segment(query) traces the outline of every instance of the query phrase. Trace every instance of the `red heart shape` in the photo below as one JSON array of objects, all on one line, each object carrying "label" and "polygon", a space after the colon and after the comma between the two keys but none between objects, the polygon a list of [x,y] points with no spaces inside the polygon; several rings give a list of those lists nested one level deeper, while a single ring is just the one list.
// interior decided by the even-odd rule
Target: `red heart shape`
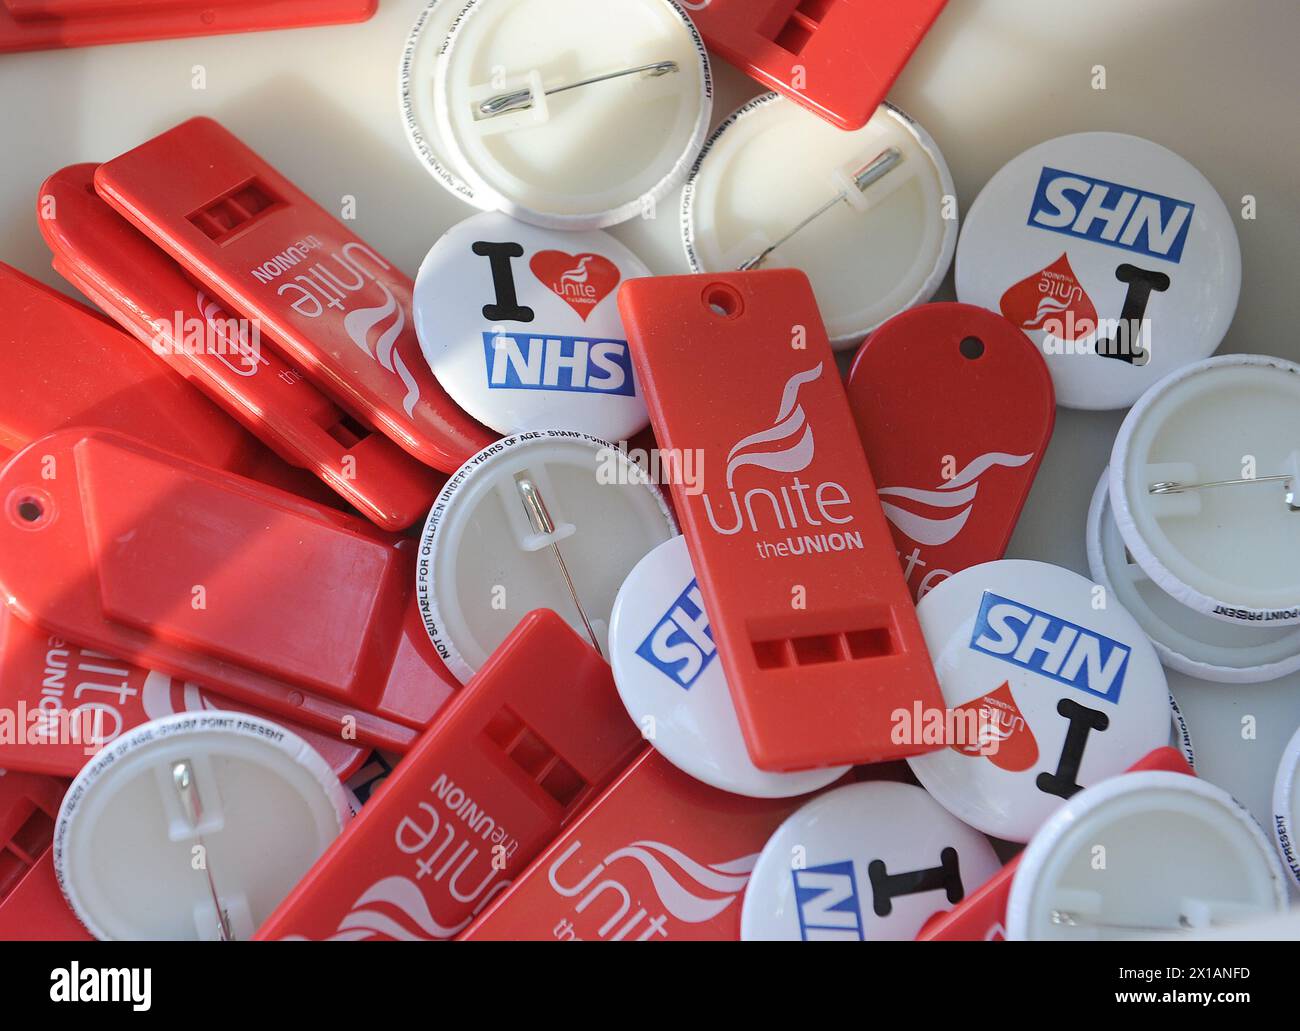
[{"label": "red heart shape", "polygon": [[1009,288],[1001,299],[1000,306],[1003,315],[1025,331],[1045,329],[1057,339],[1072,341],[1085,339],[1097,330],[1097,314],[1094,304],[1077,278],[1068,260],[1068,254],[1064,253],[1054,263]]},{"label": "red heart shape", "polygon": [[530,263],[530,268],[539,281],[563,300],[586,321],[597,305],[614,291],[622,278],[620,270],[612,261],[600,255],[589,253],[572,255],[559,251],[545,251],[535,254]]},{"label": "red heart shape", "polygon": [[1011,693],[1009,683],[1004,682],[998,689],[953,710],[957,713],[975,709],[979,732],[977,741],[950,745],[957,751],[970,756],[986,755],[993,764],[1012,773],[1026,770],[1037,761],[1039,752],[1036,740]]}]

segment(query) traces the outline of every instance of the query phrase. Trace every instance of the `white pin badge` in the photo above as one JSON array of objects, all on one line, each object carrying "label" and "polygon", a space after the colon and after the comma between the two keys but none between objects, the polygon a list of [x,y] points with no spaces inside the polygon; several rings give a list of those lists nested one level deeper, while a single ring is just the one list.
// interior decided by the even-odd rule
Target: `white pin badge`
[{"label": "white pin badge", "polygon": [[419,159],[446,188],[482,210],[500,210],[529,223],[559,229],[588,229],[610,226],[644,214],[684,179],[706,136],[712,108],[713,87],[707,52],[689,17],[673,0],[433,0],[417,19],[402,55],[399,90],[406,133]]},{"label": "white pin badge", "polygon": [[1219,346],[1235,314],[1241,283],[1241,253],[1232,217],[1209,181],[1183,158],[1148,140],[1116,133],[1084,133],[1052,139],[1017,156],[991,179],[968,212],[957,252],[956,286],[959,300],[998,311],[1028,333],[1044,352],[1060,404],[1079,409],[1114,409],[1128,406],[1161,377],[1210,355]]},{"label": "white pin badge", "polygon": [[1007,937],[1012,940],[1125,940],[1176,937],[1251,920],[1286,909],[1285,879],[1272,847],[1249,812],[1221,789],[1187,774],[1150,771],[1120,775],[1086,790],[1067,802],[1037,833],[1021,857],[1007,904]]},{"label": "white pin badge", "polygon": [[813,792],[839,779],[849,768],[843,766],[788,773],[760,771],[750,760],[712,634],[684,537],[678,536],[660,545],[642,559],[627,577],[614,602],[610,632],[610,658],[618,690],[631,716],[651,744],[679,769],[714,788],[751,797],[791,797]]},{"label": "white pin badge", "polygon": [[1172,723],[1169,746],[1179,751],[1190,768],[1195,769],[1196,765],[1195,750],[1190,728],[1185,716],[1172,690],[1169,696]]},{"label": "white pin badge", "polygon": [[604,441],[573,431],[542,431],[509,436],[479,453],[450,479],[436,501],[423,530],[417,567],[417,597],[425,627],[449,671],[466,683],[530,610],[552,609],[607,657],[610,614],[620,585],[643,556],[677,533],[676,523],[658,487],[621,450]]},{"label": "white pin badge", "polygon": [[1300,826],[1300,782],[1300,729],[1289,742],[1283,753],[1276,775],[1273,792],[1273,832],[1280,856],[1292,878],[1300,885],[1300,844],[1295,837]]},{"label": "white pin badge", "polygon": [[199,714],[177,714],[151,721],[122,736],[90,761],[75,778],[60,808],[54,835],[54,863],[60,886],[79,919],[100,940],[247,940],[337,836],[350,815],[344,789],[323,758],[294,733],[259,717],[216,710]]},{"label": "white pin badge", "polygon": [[865,941],[912,940],[931,915],[949,910],[998,871],[1001,865],[986,838],[949,814],[921,789],[911,785],[879,781],[845,786],[820,795],[790,816],[767,842],[751,874],[742,909],[741,936],[743,940]]},{"label": "white pin badge", "polygon": [[832,343],[839,349],[856,346],[869,332],[895,314],[931,299],[948,270],[956,245],[958,227],[951,174],[935,142],[918,124],[891,105],[883,105],[863,129],[847,133],[804,111],[788,99],[769,93],[742,106],[715,131],[691,174],[681,204],[686,255],[694,271],[718,272],[766,267],[795,267],[809,275]]},{"label": "white pin badge", "polygon": [[[1206,360],[1172,374],[1145,395],[1125,418],[1114,445],[1109,473],[1111,509],[1119,532],[1134,560],[1159,588],[1184,607],[1237,626],[1270,629],[1300,624],[1300,366],[1282,359],[1248,355],[1227,355]],[[1285,664],[1287,656],[1273,652],[1268,662]]]},{"label": "white pin badge", "polygon": [[967,823],[995,837],[1023,843],[1066,800],[1085,787],[1119,773],[1170,739],[1169,693],[1160,660],[1136,621],[1111,594],[1071,571],[1036,561],[1000,560],[963,570],[931,590],[918,606],[918,614],[948,709],[944,717],[948,747],[907,760],[919,781],[943,806]]},{"label": "white pin badge", "polygon": [[426,360],[449,395],[475,419],[502,434],[553,428],[572,429],[612,441],[625,441],[648,425],[648,414],[635,377],[631,355],[616,301],[617,288],[626,280],[649,275],[649,271],[628,249],[600,230],[566,233],[526,225],[500,213],[481,213],[450,229],[429,252],[417,277],[414,296],[414,319]]},{"label": "white pin badge", "polygon": [[1252,624],[1232,625],[1181,604],[1158,586],[1140,565],[1133,561],[1112,515],[1110,501],[1110,471],[1104,472],[1092,499],[1087,522],[1087,552],[1092,579],[1106,586],[1139,622],[1167,667],[1198,679],[1222,683],[1254,683],[1274,680],[1300,669],[1300,628]]}]

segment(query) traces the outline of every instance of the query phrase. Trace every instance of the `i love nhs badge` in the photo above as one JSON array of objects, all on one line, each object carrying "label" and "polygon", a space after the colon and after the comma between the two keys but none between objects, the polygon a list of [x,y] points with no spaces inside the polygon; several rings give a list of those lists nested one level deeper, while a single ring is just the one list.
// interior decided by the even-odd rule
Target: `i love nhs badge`
[{"label": "i love nhs badge", "polygon": [[956,281],[959,300],[1001,313],[1039,345],[1051,371],[1058,401],[1064,406],[1085,409],[1112,409],[1130,406],[1152,383],[1177,369],[1209,356],[1220,344],[1234,316],[1240,291],[1241,255],[1233,218],[1209,181],[1182,157],[1151,141],[1118,133],[1084,133],[1046,141],[1012,160],[990,180],[969,211],[958,247]]},{"label": "i love nhs badge", "polygon": [[1135,619],[1107,589],[1063,568],[1035,561],[1003,560],[970,567],[936,586],[918,604],[918,615],[945,699],[945,713],[925,730],[943,734],[944,748],[908,760],[919,781],[940,804],[966,823],[1001,839],[1024,842],[1067,800],[1087,786],[1124,771],[1146,753],[1168,742],[1170,714],[1166,679],[1155,650]]},{"label": "i love nhs badge", "polygon": [[444,234],[421,265],[414,294],[414,317],[424,356],[443,387],[467,413],[503,435],[546,429],[573,430],[616,442],[628,439],[648,425],[648,415],[634,373],[629,347],[616,304],[617,289],[628,279],[649,275],[649,270],[627,248],[602,231],[563,232],[526,225],[498,212],[473,216]]}]

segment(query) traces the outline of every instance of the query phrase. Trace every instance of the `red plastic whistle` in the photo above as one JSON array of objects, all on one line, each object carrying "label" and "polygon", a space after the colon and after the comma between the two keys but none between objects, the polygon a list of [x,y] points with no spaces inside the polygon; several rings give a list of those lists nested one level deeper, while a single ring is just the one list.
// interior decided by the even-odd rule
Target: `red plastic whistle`
[{"label": "red plastic whistle", "polygon": [[46,633],[210,688],[242,703],[334,735],[355,730],[356,742],[404,752],[455,687],[421,626],[414,598],[414,542],[385,536],[361,520],[264,485],[176,458],[130,438],[102,431],[69,430],[40,439],[13,457],[0,473],[0,584],[14,614]]},{"label": "red plastic whistle", "polygon": [[73,778],[96,751],[139,724],[168,714],[216,709],[242,712],[281,722],[319,752],[339,777],[345,780],[365,762],[370,750],[333,734],[318,732],[220,696],[203,688],[49,636],[24,624],[9,611],[0,609],[0,707],[15,715],[15,735],[0,741],[0,768]]},{"label": "red plastic whistle", "polygon": [[366,425],[372,425],[425,464],[445,472],[453,471],[497,438],[459,409],[436,381],[422,355],[411,315],[413,282],[214,120],[196,117],[98,168],[93,181],[106,201],[195,278],[201,286],[243,318],[257,321],[262,331],[313,383]]},{"label": "red plastic whistle", "polygon": [[307,469],[369,519],[386,529],[401,530],[424,518],[445,479],[417,461],[384,436],[364,427],[322,394],[272,348],[263,344],[257,322],[233,315],[187,277],[183,270],[94,193],[95,164],[82,164],[59,171],[42,186],[39,204],[41,230],[54,255],[53,267],[123,327],[289,463]]},{"label": "red plastic whistle", "polygon": [[552,611],[540,610],[527,615],[389,777],[382,788],[255,935],[258,939],[409,940],[447,939],[460,932],[633,757],[643,741],[619,700],[608,664]]},{"label": "red plastic whistle", "polygon": [[740,940],[741,897],[759,853],[777,827],[812,796],[790,799],[747,798],[713,789],[684,774],[654,751],[649,751],[622,775],[463,934],[460,940]]},{"label": "red plastic whistle", "polygon": [[974,306],[951,303],[923,305],[893,318],[871,335],[856,357],[847,385],[848,397],[910,587],[917,601],[940,581],[970,566],[1002,558],[1047,448],[1055,422],[1055,398],[1050,375],[1041,354],[1024,333],[1000,315]]},{"label": "red plastic whistle", "polygon": [[0,0],[0,53],[171,38],[245,32],[363,21],[374,15],[378,0]]},{"label": "red plastic whistle", "polygon": [[0,940],[44,940],[87,941],[94,940],[69,908],[58,885],[53,866],[52,840],[55,821],[66,786],[65,782],[48,777],[0,769]]},{"label": "red plastic whistle", "polygon": [[892,741],[892,712],[915,704],[941,709],[943,702],[808,279],[795,269],[629,281],[620,291],[620,307],[659,444],[671,454],[699,453],[700,494],[673,483],[675,500],[751,758],[762,769],[793,770],[828,765],[882,762],[933,748]]},{"label": "red plastic whistle", "polygon": [[[1013,880],[1020,858],[1018,854],[987,882],[950,910],[937,914],[926,923],[915,940],[1005,940],[1006,909]],[[1128,769],[1129,773],[1152,770],[1196,775],[1180,751],[1170,747],[1162,747],[1152,751]]]},{"label": "red plastic whistle", "polygon": [[864,127],[948,0],[682,0],[709,48],[760,82],[785,95],[844,130]]}]

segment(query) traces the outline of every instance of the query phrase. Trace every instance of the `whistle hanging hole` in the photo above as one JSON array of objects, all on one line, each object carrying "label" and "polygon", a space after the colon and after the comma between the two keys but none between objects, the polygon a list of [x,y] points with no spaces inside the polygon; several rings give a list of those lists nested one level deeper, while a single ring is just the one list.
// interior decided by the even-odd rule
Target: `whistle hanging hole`
[{"label": "whistle hanging hole", "polygon": [[11,521],[21,529],[30,530],[40,529],[49,524],[53,516],[54,510],[53,503],[42,493],[30,488],[19,490],[12,494],[6,507]]},{"label": "whistle hanging hole", "polygon": [[705,294],[705,303],[712,313],[720,318],[733,319],[739,316],[743,309],[743,302],[739,293],[730,286],[723,284],[716,284],[708,288]]},{"label": "whistle hanging hole", "polygon": [[983,356],[985,352],[985,345],[981,339],[972,336],[962,340],[959,346],[959,350],[963,357],[969,360],[977,360]]}]

